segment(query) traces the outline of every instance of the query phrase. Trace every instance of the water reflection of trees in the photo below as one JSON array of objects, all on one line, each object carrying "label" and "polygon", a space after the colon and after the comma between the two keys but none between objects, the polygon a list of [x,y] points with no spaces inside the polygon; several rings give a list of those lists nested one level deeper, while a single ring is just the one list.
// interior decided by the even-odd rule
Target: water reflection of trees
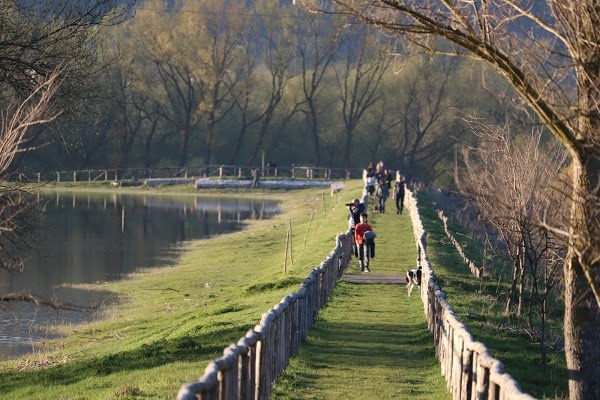
[{"label": "water reflection of trees", "polygon": [[[219,199],[195,197],[183,198],[157,197],[141,195],[99,194],[58,192],[49,194],[36,194],[28,201],[42,211],[44,229],[39,231],[40,247],[32,252],[23,272],[12,275],[0,272],[0,296],[15,294],[12,299],[58,299],[56,304],[68,302],[83,306],[106,299],[107,294],[97,295],[88,291],[75,288],[69,284],[101,282],[120,279],[136,269],[170,264],[177,256],[178,242],[212,236],[239,229],[245,220],[267,218],[279,211],[275,201],[228,198]],[[13,332],[6,334],[14,338],[31,337],[26,332],[33,324],[37,327],[44,326],[46,320],[39,319],[43,308],[34,307],[33,316],[24,315],[32,308],[23,301],[12,313],[20,321],[30,321],[26,324],[11,324]],[[75,323],[78,316],[65,316],[65,321]],[[0,343],[0,354],[4,352],[5,343]],[[57,322],[48,318],[48,324]],[[61,319],[66,311],[60,311]]]}]

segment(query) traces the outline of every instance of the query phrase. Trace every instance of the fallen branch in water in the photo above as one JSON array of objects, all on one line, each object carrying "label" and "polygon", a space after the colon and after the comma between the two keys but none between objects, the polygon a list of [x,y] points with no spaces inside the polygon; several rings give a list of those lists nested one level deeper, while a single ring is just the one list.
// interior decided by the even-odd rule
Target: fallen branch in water
[{"label": "fallen branch in water", "polygon": [[84,312],[90,312],[97,311],[99,305],[82,306],[69,303],[63,303],[56,300],[52,300],[22,292],[18,293],[11,293],[0,296],[0,304],[7,302],[31,302],[36,304],[50,307],[56,310],[62,310]]}]

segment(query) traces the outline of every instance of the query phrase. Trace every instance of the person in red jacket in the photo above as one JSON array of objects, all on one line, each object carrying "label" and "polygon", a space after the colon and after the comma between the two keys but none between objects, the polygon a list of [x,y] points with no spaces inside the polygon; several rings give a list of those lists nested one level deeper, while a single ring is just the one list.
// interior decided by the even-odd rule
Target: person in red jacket
[{"label": "person in red jacket", "polygon": [[372,227],[368,223],[368,218],[367,214],[363,212],[360,216],[360,220],[361,222],[356,225],[354,230],[355,242],[358,246],[359,258],[359,262],[361,269],[361,271],[370,272],[369,265],[369,260],[368,256],[365,261],[365,252],[370,244],[364,237],[365,232],[372,231]]}]

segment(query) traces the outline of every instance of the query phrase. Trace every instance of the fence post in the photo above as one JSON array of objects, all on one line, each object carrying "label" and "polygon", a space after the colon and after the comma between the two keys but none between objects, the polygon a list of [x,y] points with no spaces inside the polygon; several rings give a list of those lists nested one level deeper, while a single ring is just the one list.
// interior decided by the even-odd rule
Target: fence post
[{"label": "fence post", "polygon": [[56,172],[57,177],[56,181],[58,182],[56,183],[60,182],[60,173],[58,172]]},{"label": "fence post", "polygon": [[246,351],[240,352],[239,367],[239,399],[253,399],[255,394],[256,380],[256,346],[258,339],[258,334],[252,329],[247,332],[246,336],[238,341],[238,345],[246,348]]}]

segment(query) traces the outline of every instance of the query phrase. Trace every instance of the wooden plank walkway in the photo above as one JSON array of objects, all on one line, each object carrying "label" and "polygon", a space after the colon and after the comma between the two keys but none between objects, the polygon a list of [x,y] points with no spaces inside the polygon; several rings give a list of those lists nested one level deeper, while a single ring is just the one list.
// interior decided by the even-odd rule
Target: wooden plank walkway
[{"label": "wooden plank walkway", "polygon": [[364,284],[368,283],[373,284],[395,284],[406,285],[406,277],[401,275],[379,275],[368,273],[363,274],[344,274],[341,279],[342,280],[351,283],[357,283]]}]

